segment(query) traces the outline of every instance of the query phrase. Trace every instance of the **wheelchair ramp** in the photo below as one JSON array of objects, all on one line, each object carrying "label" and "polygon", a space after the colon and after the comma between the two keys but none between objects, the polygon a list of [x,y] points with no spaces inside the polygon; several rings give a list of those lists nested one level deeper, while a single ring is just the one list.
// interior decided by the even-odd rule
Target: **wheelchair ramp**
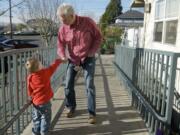
[{"label": "wheelchair ramp", "polygon": [[94,125],[88,124],[87,100],[84,82],[83,73],[82,74],[77,81],[75,89],[76,93],[77,107],[74,118],[66,118],[64,109],[59,115],[61,117],[55,118],[53,128],[50,135],[149,135],[147,128],[145,126],[144,122],[141,118],[137,111],[131,107],[131,100],[127,92],[116,76],[112,62],[114,55],[102,55],[99,60],[97,58],[96,67],[95,79],[96,93],[97,123]]}]

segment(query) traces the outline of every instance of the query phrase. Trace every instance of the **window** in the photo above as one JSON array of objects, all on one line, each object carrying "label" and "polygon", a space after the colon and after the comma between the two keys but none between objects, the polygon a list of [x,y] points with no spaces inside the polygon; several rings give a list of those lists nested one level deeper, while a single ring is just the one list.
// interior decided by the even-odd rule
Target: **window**
[{"label": "window", "polygon": [[158,0],[156,4],[155,17],[155,19],[160,19],[164,18],[164,12],[165,4],[165,0]]},{"label": "window", "polygon": [[154,41],[156,41],[161,42],[162,40],[162,34],[163,26],[163,22],[158,22],[156,23],[155,24],[155,31],[154,35],[155,33],[154,37]]},{"label": "window", "polygon": [[180,3],[180,0],[167,0],[166,5],[166,17],[174,17],[178,16]]},{"label": "window", "polygon": [[174,44],[176,43],[176,39],[177,27],[177,22],[179,21],[176,20],[174,21],[170,21],[166,22],[166,28],[165,39],[165,43]]},{"label": "window", "polygon": [[180,0],[156,0],[155,15],[154,35],[154,41],[164,43],[172,44],[176,44],[177,31],[178,21],[178,17],[180,4]]}]

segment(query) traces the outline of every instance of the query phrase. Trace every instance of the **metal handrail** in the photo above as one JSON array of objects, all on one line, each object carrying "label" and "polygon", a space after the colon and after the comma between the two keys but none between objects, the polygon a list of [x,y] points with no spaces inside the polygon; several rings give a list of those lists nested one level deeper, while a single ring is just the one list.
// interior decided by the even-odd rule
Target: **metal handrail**
[{"label": "metal handrail", "polygon": [[57,48],[55,47],[51,47],[53,46],[49,47],[44,47],[30,48],[17,49],[13,49],[5,51],[0,53],[0,57],[7,56],[8,55],[22,53],[32,51],[42,50],[46,50],[47,48],[50,49]]},{"label": "metal handrail", "polygon": [[[179,57],[180,55],[180,53],[178,52],[167,51],[154,49],[142,48],[134,48],[126,46],[123,46],[124,49],[125,48],[135,50],[140,50],[153,52],[162,54],[166,54],[170,56],[175,55]],[[116,45],[119,46],[120,46],[120,45]],[[121,47],[122,47],[122,46],[121,46]]]},{"label": "metal handrail", "polygon": [[32,103],[30,100],[28,103],[23,106],[24,107],[20,109],[18,113],[14,115],[12,119],[5,124],[0,130],[0,135],[4,135],[4,134],[8,129],[8,127],[9,129],[11,125],[18,119],[20,115],[22,115],[25,111]]},{"label": "metal handrail", "polygon": [[134,86],[127,76],[125,74],[115,62],[113,62],[113,63],[119,71],[123,76],[123,78],[131,89],[130,89],[132,93],[133,91],[134,95],[135,93],[137,97],[140,97],[140,99],[142,102],[147,108],[147,110],[149,110],[155,117],[155,118],[159,120],[160,122],[165,123],[169,120],[164,116],[159,115],[156,110],[152,107],[151,106],[148,102],[137,89],[135,86],[134,88]]},{"label": "metal handrail", "polygon": [[[57,57],[57,49],[54,45],[54,47],[42,47],[25,49],[13,50],[5,52],[0,53],[0,65],[1,69],[0,78],[0,135],[3,134],[9,133],[19,135],[31,121],[31,117],[30,113],[31,109],[30,103],[28,102],[27,89],[27,81],[26,83],[27,76],[27,72],[25,68],[25,63],[29,57],[35,56],[42,61],[43,66],[47,66],[54,61]],[[63,77],[66,70],[66,64],[61,64],[60,68],[58,68],[56,72],[51,79],[52,85],[54,92],[59,88],[62,82],[64,77]],[[8,69],[7,71],[4,69]],[[35,55],[38,54],[37,56]]]},{"label": "metal handrail", "polygon": [[[139,107],[139,111],[145,115],[146,115],[145,120],[151,131],[156,132],[157,128],[162,128],[163,124],[168,129],[171,123],[173,101],[175,85],[177,81],[176,78],[177,62],[180,57],[180,53],[173,52],[148,49],[140,48],[133,48],[117,45],[115,49],[115,62],[116,68],[119,67],[118,73],[119,72],[124,75],[123,78],[126,78],[126,82],[130,88],[132,94],[138,98],[133,101]],[[157,121],[161,126],[160,126],[154,121]],[[143,109],[142,107],[143,104]]]}]

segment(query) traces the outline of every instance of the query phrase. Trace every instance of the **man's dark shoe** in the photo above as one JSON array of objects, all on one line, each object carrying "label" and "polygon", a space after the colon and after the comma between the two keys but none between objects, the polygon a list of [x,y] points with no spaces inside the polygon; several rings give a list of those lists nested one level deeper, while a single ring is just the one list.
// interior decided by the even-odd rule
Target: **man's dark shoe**
[{"label": "man's dark shoe", "polygon": [[72,118],[74,114],[74,110],[67,108],[66,109],[66,117],[68,118]]}]

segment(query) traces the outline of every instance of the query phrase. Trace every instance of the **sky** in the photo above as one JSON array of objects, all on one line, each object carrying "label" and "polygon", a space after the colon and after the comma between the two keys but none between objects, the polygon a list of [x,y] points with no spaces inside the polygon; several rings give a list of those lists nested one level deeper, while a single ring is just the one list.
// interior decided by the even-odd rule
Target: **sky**
[{"label": "sky", "polygon": [[[110,1],[111,0],[63,0],[66,2],[71,4],[75,7],[76,11],[79,15],[89,15],[89,14],[97,21],[98,21],[100,17],[105,11],[106,7]],[[12,11],[12,17],[13,15],[12,21],[15,23],[20,23],[21,21],[19,15],[19,10],[17,8],[13,8]],[[121,0],[121,1],[123,8],[123,12],[127,11],[129,9],[130,5],[130,4],[132,0]],[[1,16],[0,17],[0,23],[9,23],[9,13],[8,11],[5,15]],[[8,8],[8,0],[0,0],[0,11]],[[23,0],[10,0],[12,1],[12,5],[20,2]]]}]

